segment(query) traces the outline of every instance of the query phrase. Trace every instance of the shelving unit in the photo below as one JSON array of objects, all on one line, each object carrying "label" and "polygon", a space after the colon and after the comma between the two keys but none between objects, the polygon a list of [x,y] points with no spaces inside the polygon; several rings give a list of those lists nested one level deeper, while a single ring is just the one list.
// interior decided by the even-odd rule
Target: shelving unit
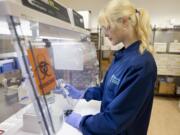
[{"label": "shelving unit", "polygon": [[[178,28],[153,28],[153,42],[155,49],[157,52],[155,55],[155,59],[157,64],[158,70],[158,77],[157,84],[155,92],[155,95],[160,96],[173,97],[177,98],[180,97],[180,94],[177,94],[177,87],[179,87],[180,85],[180,49],[179,51],[180,46],[179,41],[180,43],[180,29]],[[172,49],[170,48],[175,47],[176,48],[172,48],[176,50],[177,51],[172,51]]]},{"label": "shelving unit", "polygon": [[[178,28],[157,28],[159,29],[154,28],[153,31],[153,43],[165,43],[166,44],[166,48],[161,52],[156,53],[155,58],[157,63],[158,69],[158,78],[165,78],[165,83],[166,81],[167,83],[166,78],[176,78],[170,83],[175,83],[174,92],[173,92],[170,94],[163,93],[159,93],[159,89],[160,81],[157,81],[157,87],[155,93],[155,95],[161,96],[174,97],[180,97],[180,95],[175,93],[178,86],[180,86],[180,51],[172,52],[168,51],[170,50],[170,43],[173,43],[175,39],[176,40],[180,40],[180,29]],[[99,51],[101,55],[101,57],[99,57],[99,60],[101,67],[100,66],[101,77],[103,77],[103,75],[102,71],[104,70],[105,71],[108,67],[110,63],[111,59],[110,61],[109,57],[104,57],[103,53],[110,51],[112,52],[112,50],[109,48],[103,48],[104,42],[102,34],[100,32],[100,37],[101,41],[99,45]],[[159,61],[158,60],[157,56],[161,56],[162,60]],[[161,45],[159,44],[158,49],[162,49],[163,45]],[[162,66],[160,65],[164,65],[164,68],[163,70]],[[107,68],[105,69],[104,67],[103,69],[103,65]],[[163,61],[163,58],[164,59],[166,60]],[[114,53],[110,54],[112,55]]]},{"label": "shelving unit", "polygon": [[[109,59],[106,55],[106,57],[104,57],[104,52],[102,46],[104,43],[104,41],[102,35],[101,29],[97,29],[97,32],[92,32],[91,35],[91,41],[94,42],[94,43],[96,47],[97,56],[99,61],[99,79],[102,80],[104,75],[105,70],[106,71],[109,64]],[[108,50],[107,50],[105,51],[110,51]]]},{"label": "shelving unit", "polygon": [[99,29],[97,29],[97,32],[91,32],[90,36],[91,40],[91,42],[93,42],[95,44],[97,57],[99,64],[99,76],[98,77],[100,81],[102,79],[101,68],[102,68],[101,63],[101,59],[102,55],[101,50],[101,45],[100,47],[101,42],[100,33]]}]

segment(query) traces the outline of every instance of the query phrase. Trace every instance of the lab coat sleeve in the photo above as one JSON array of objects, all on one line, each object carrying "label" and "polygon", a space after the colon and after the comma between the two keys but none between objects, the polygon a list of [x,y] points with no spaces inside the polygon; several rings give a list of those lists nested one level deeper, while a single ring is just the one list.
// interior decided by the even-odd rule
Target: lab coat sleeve
[{"label": "lab coat sleeve", "polygon": [[103,84],[101,84],[101,85],[96,87],[92,87],[88,88],[84,95],[84,99],[87,101],[94,100],[101,101],[102,100],[103,90]]},{"label": "lab coat sleeve", "polygon": [[151,81],[153,77],[153,73],[150,71],[146,71],[148,70],[144,67],[134,67],[134,66],[129,69],[123,79],[121,84],[119,88],[119,94],[115,95],[114,99],[108,106],[105,110],[104,112],[94,115],[84,116],[80,124],[80,130],[82,131],[83,135],[114,135],[123,131],[123,130],[128,128],[135,119],[140,111],[140,110],[144,103],[147,98],[153,90],[149,88],[150,84],[152,87],[153,83],[153,80],[151,83]]}]

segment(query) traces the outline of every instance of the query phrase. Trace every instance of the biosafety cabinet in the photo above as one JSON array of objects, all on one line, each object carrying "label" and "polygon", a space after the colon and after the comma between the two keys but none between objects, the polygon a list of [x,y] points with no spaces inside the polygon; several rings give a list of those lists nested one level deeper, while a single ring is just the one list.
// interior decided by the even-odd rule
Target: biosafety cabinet
[{"label": "biosafety cabinet", "polygon": [[90,42],[89,38],[90,32],[84,29],[83,17],[74,10],[70,9],[55,1],[51,0],[0,0],[0,93],[1,104],[0,109],[0,134],[15,135],[37,134],[50,135],[55,135],[60,131],[64,121],[64,115],[66,111],[73,109],[78,101],[67,96],[67,93],[59,94],[56,91],[61,87],[61,83],[69,83],[78,89],[84,91],[90,86],[96,85],[98,77],[98,64],[95,46]]}]

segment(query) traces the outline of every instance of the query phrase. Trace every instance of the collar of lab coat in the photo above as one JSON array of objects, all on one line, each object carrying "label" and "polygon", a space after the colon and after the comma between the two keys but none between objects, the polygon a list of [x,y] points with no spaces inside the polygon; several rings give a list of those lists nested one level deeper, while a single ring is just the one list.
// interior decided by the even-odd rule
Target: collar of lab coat
[{"label": "collar of lab coat", "polygon": [[133,43],[127,48],[123,47],[123,48],[119,50],[114,53],[115,59],[116,60],[117,60],[123,57],[124,56],[128,56],[129,53],[129,55],[132,54],[134,52],[135,52],[139,51],[139,47],[141,43],[141,41],[137,41]]}]

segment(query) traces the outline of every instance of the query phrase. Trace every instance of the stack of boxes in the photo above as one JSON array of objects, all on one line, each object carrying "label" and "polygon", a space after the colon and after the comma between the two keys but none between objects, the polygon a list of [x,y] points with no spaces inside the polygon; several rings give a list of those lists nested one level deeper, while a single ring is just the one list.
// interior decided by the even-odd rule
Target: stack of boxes
[{"label": "stack of boxes", "polygon": [[99,42],[99,34],[97,33],[91,33],[91,40],[95,45],[96,49],[98,50],[99,46],[98,48]]},{"label": "stack of boxes", "polygon": [[172,55],[169,55],[168,59],[169,63],[168,61],[169,67],[170,71],[171,69],[172,75],[176,76],[180,76],[180,55],[176,55],[170,54]]},{"label": "stack of boxes", "polygon": [[156,53],[155,58],[158,68],[158,74],[161,75],[169,75],[176,76],[180,76],[180,55],[172,54],[157,54]]},{"label": "stack of boxes", "polygon": [[168,54],[156,54],[154,55],[158,70],[158,75],[169,75],[169,71],[171,73],[169,69],[168,68],[168,62],[167,64],[168,60]]},{"label": "stack of boxes", "polygon": [[163,75],[168,74],[169,70],[168,72],[168,65],[167,63],[168,59],[168,55],[166,54],[160,54],[162,53],[166,53],[167,51],[167,43],[156,43],[154,44],[155,52],[157,52],[157,54],[155,54],[155,57],[154,55],[158,69],[158,75]]},{"label": "stack of boxes", "polygon": [[[174,42],[169,44],[165,43],[155,43],[155,51],[158,52],[154,55],[155,59],[158,69],[158,75],[166,76],[172,76],[176,77],[180,76],[180,43],[177,43],[177,41]],[[166,79],[162,80],[160,80],[159,85],[159,91],[158,89],[159,94],[165,94],[172,95],[176,93],[177,95],[178,93],[178,85],[176,91],[176,84],[173,79],[171,79],[168,77]]]},{"label": "stack of boxes", "polygon": [[[180,55],[178,53],[180,53],[180,43],[173,42],[175,43],[171,43],[170,42],[169,47],[167,43],[155,43],[155,50],[157,53],[156,55],[155,53],[155,58],[158,68],[158,74],[161,75],[165,75],[180,76]],[[167,52],[168,50],[168,54]],[[172,54],[173,52],[174,54]],[[177,54],[175,54],[176,52]]]},{"label": "stack of boxes", "polygon": [[155,52],[166,52],[167,50],[167,43],[158,43],[160,42],[154,44]]},{"label": "stack of boxes", "polygon": [[170,43],[169,52],[176,53],[180,53],[180,43],[177,42],[177,41],[173,41],[175,42]]}]

